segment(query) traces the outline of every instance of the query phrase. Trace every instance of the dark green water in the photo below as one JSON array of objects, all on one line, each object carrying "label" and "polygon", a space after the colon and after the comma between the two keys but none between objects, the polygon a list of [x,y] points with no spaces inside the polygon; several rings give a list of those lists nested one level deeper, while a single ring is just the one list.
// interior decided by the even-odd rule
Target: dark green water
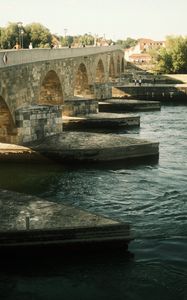
[{"label": "dark green water", "polygon": [[7,263],[7,267],[0,271],[0,299],[68,299],[130,299],[134,300],[143,299],[183,300],[187,298],[187,106],[164,106],[160,112],[141,113],[141,130],[125,133],[131,136],[160,141],[160,155],[158,163],[146,163],[135,165],[126,165],[95,168],[68,168],[57,164],[45,166],[37,165],[13,165],[1,164],[0,169],[0,187],[26,193],[35,194],[53,201],[71,204],[84,209],[130,223],[135,237],[129,248],[134,257],[128,258],[122,253],[115,255],[85,256],[81,258],[76,255],[68,260],[51,258],[48,262],[44,259],[33,263]]}]

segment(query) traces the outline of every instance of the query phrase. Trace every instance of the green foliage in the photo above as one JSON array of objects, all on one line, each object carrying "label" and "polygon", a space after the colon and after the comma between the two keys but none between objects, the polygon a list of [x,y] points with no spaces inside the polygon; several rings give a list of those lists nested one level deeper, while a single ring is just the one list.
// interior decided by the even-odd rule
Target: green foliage
[{"label": "green foliage", "polygon": [[[23,48],[29,48],[29,44],[32,43],[32,48],[41,48],[50,47],[52,44],[57,47],[61,45],[62,47],[75,46],[79,46],[83,45],[90,46],[94,45],[95,37],[90,34],[85,33],[84,35],[74,36],[58,36],[54,34],[52,35],[48,29],[39,23],[32,23],[22,27],[22,23],[9,23],[7,27],[3,28],[0,28],[0,48],[9,49],[14,48],[16,44],[19,48],[23,46]],[[104,40],[101,36],[101,38],[97,37],[97,42],[99,43]]]},{"label": "green foliage", "polygon": [[79,41],[80,44],[87,45],[93,45],[94,43],[94,37],[93,36],[89,34],[84,34],[86,35],[80,36]]},{"label": "green foliage", "polygon": [[74,38],[75,37],[71,36],[67,35],[69,36],[61,37],[60,42],[61,42],[61,46],[64,47],[71,46],[73,44]]},{"label": "green foliage", "polygon": [[3,40],[4,30],[1,26],[0,29],[0,49],[4,48],[3,47],[3,43],[2,45]]},{"label": "green foliage", "polygon": [[[33,48],[39,48],[50,47],[51,43],[57,46],[60,45],[65,47],[70,46],[82,46],[80,45],[90,46],[94,45],[96,41],[97,45],[101,44],[101,46],[103,41],[109,44],[113,44],[113,40],[106,40],[102,37],[95,37],[88,33],[83,34],[85,35],[73,36],[65,36],[57,37],[56,35],[52,35],[48,29],[39,23],[32,23],[25,26],[21,25],[20,27],[18,23],[9,23],[7,27],[3,28],[0,28],[0,48],[9,49],[14,48],[16,44],[19,44],[19,47],[23,46],[23,48],[28,48],[30,43],[32,43]],[[125,39],[127,40],[120,40],[116,43],[124,48],[128,48],[134,46],[137,42],[137,40],[130,38]]]},{"label": "green foliage", "polygon": [[19,47],[23,46],[23,48],[28,48],[30,43],[30,41],[33,45],[33,47],[49,47],[51,43],[52,37],[52,36],[50,32],[47,28],[42,25],[38,23],[33,23],[24,27],[21,24],[17,23],[10,23],[4,28],[0,28],[0,47],[6,49],[10,49],[14,48],[16,44],[19,44]]},{"label": "green foliage", "polygon": [[165,73],[187,73],[187,37],[177,36],[179,37],[175,37],[169,36],[171,37],[167,37],[166,42],[165,48],[161,48],[158,53],[158,55],[156,63],[156,69],[158,72]]},{"label": "green foliage", "polygon": [[67,35],[69,36],[58,36],[54,34],[52,35],[48,29],[39,23],[33,23],[23,26],[22,23],[9,23],[7,27],[3,28],[0,27],[0,48],[8,49],[15,48],[21,48],[21,47],[25,48],[29,48],[30,42],[33,48],[42,48],[49,47],[53,44],[55,46],[60,46],[64,47],[73,46],[90,46],[94,45],[95,41],[99,44],[102,44],[103,41],[108,42],[108,44],[113,44],[112,40],[106,40],[102,37],[95,37],[90,34],[86,33],[83,35],[73,36]]},{"label": "green foliage", "polygon": [[137,44],[137,40],[133,39],[129,37],[125,40],[117,40],[116,44],[119,45],[125,49],[135,46]]},{"label": "green foliage", "polygon": [[76,36],[69,36],[61,37],[60,42],[61,40],[61,45],[64,47],[71,45],[73,46],[77,45],[76,46],[86,45],[89,46],[94,45],[94,37],[90,34],[89,34],[85,33],[87,34]]},{"label": "green foliage", "polygon": [[25,28],[26,34],[27,32],[27,48],[29,44],[31,41],[34,48],[38,47],[40,48],[49,47],[49,44],[50,46],[52,40],[52,36],[49,30],[45,27],[39,23],[34,23],[27,25]]},{"label": "green foliage", "polygon": [[7,27],[5,28],[1,28],[1,47],[5,49],[10,49],[14,47],[18,42],[19,38],[19,32],[20,34],[19,28],[17,23],[9,23]]}]

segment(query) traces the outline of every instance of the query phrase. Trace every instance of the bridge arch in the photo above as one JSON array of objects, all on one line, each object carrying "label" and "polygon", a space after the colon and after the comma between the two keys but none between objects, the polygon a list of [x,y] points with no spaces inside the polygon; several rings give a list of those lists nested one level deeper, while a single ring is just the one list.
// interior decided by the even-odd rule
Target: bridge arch
[{"label": "bridge arch", "polygon": [[77,70],[75,75],[74,86],[74,96],[81,97],[90,97],[92,93],[91,86],[89,85],[88,74],[87,69],[84,63],[80,63]]},{"label": "bridge arch", "polygon": [[63,103],[63,96],[61,83],[59,78],[57,74],[54,70],[49,70],[42,81],[39,95],[38,104],[43,105],[59,105]]},{"label": "bridge arch", "polygon": [[17,134],[17,130],[11,114],[9,108],[4,99],[1,95],[0,98],[0,142],[10,143],[14,142],[15,138]]},{"label": "bridge arch", "polygon": [[115,79],[115,69],[114,60],[112,56],[110,57],[109,66],[109,81],[114,81]]},{"label": "bridge arch", "polygon": [[99,59],[99,60],[96,67],[96,71],[95,82],[98,83],[104,83],[105,81],[105,74],[104,65],[102,59]]}]

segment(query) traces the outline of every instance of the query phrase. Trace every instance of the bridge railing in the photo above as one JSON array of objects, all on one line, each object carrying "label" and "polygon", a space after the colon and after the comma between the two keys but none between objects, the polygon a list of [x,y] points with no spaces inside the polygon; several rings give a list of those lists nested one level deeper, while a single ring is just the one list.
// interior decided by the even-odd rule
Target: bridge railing
[{"label": "bridge railing", "polygon": [[33,49],[7,50],[5,49],[0,51],[0,68],[27,63],[52,60],[69,58],[74,57],[92,55],[102,53],[110,53],[117,50],[122,50],[119,46],[113,45],[114,46],[97,47],[93,47],[73,48],[69,48],[47,49],[41,49],[37,48]]}]

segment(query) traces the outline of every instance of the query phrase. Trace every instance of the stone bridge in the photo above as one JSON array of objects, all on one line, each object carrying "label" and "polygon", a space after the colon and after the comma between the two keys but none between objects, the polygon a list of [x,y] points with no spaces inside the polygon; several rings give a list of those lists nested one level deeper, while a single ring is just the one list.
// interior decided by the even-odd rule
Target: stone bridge
[{"label": "stone bridge", "polygon": [[112,97],[112,84],[119,79],[124,70],[125,61],[123,52],[118,46],[111,46],[107,47],[90,47],[80,48],[50,49],[0,50],[0,142],[21,144],[27,142],[38,140],[44,137],[62,132],[63,128],[63,115],[70,116],[75,116],[98,112],[98,100]]}]

